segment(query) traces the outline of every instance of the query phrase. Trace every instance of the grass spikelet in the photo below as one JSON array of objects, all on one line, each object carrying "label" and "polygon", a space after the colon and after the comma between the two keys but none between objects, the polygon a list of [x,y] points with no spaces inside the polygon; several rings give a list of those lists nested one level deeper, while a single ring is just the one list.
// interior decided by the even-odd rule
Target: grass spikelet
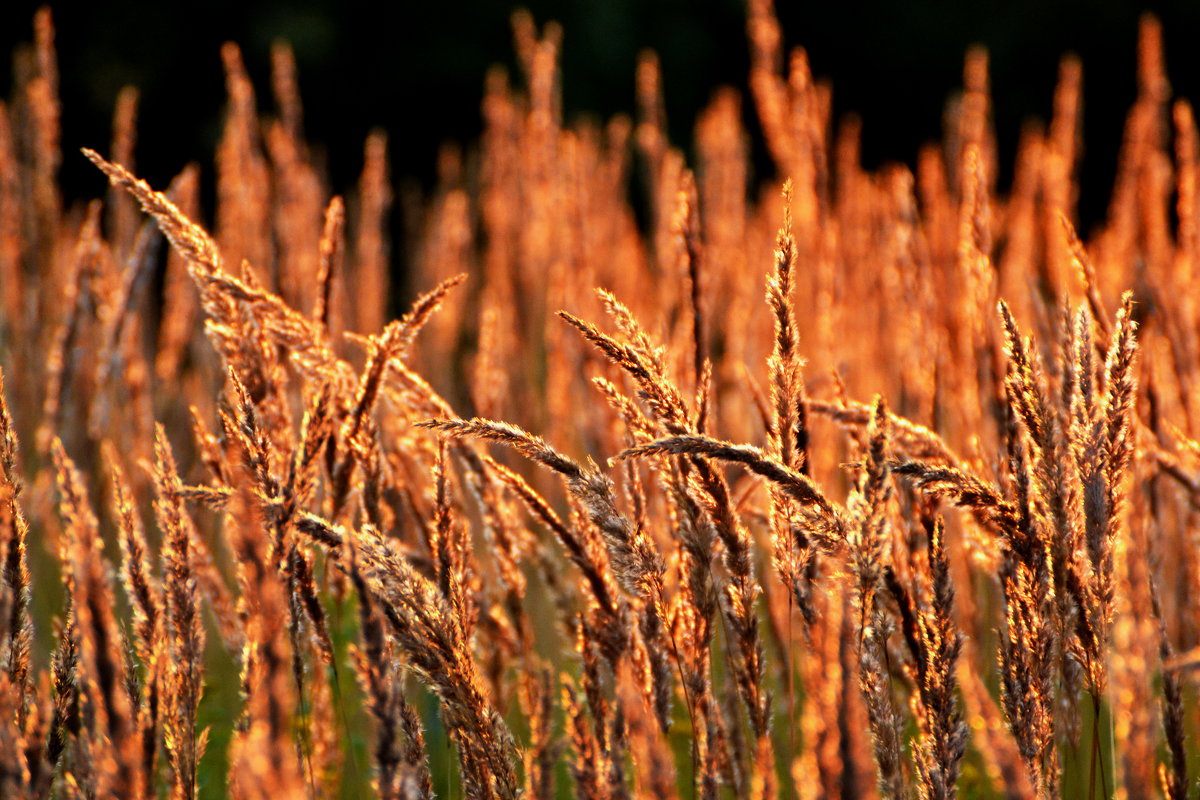
[{"label": "grass spikelet", "polygon": [[515,771],[516,752],[512,737],[501,717],[484,695],[477,667],[444,598],[434,582],[419,574],[404,557],[392,552],[376,534],[368,530],[363,532],[360,546],[365,550],[363,559],[369,589],[377,596],[396,641],[412,667],[440,698],[446,725],[458,746],[463,778],[469,785],[469,791],[483,798],[516,798],[518,789]]},{"label": "grass spikelet", "polygon": [[[403,684],[384,629],[384,620],[374,604],[370,590],[363,575],[356,552],[351,550],[343,560],[348,563],[349,574],[359,596],[359,610],[361,645],[356,658],[359,677],[364,685],[370,714],[375,720],[376,729],[372,755],[376,775],[375,786],[382,800],[394,800],[409,796],[402,788],[408,783],[416,781],[417,797],[428,798],[432,793],[421,725],[414,725],[413,712],[401,693]],[[351,541],[346,547],[355,547]]]},{"label": "grass spikelet", "polygon": [[553,712],[555,708],[553,692],[553,679],[548,671],[528,674],[522,678],[521,703],[531,728],[531,747],[525,752],[525,794],[534,800],[551,800],[555,793],[555,778],[552,767],[557,759],[558,744],[553,735]]},{"label": "grass spikelet", "polygon": [[[929,428],[894,414],[889,414],[889,423],[892,433],[891,439],[895,450],[905,453],[908,457],[931,463],[958,465],[961,461],[937,433]],[[864,429],[869,423],[872,411],[869,405],[852,401],[846,402],[830,402],[807,399],[804,406],[808,412],[825,416],[851,429]]]},{"label": "grass spikelet", "polygon": [[31,650],[33,634],[33,621],[30,613],[31,591],[27,549],[28,526],[18,501],[22,489],[17,468],[17,441],[12,419],[5,399],[3,370],[0,370],[0,559],[0,669],[8,678],[11,691],[21,702],[14,710],[16,720],[22,724],[29,710],[24,706],[31,693]]},{"label": "grass spikelet", "polygon": [[151,554],[131,493],[111,443],[105,443],[106,460],[111,465],[113,502],[118,520],[122,583],[133,610],[135,648],[144,670],[138,708],[138,726],[141,732],[142,772],[148,777],[155,775],[159,721],[161,659],[163,606],[162,591],[154,572]]},{"label": "grass spikelet", "polygon": [[840,511],[810,479],[778,462],[756,447],[745,445],[738,445],[699,435],[682,435],[669,437],[625,450],[615,458],[622,459],[662,454],[695,455],[742,464],[752,471],[766,478],[799,504],[812,510],[804,522],[812,528],[811,532],[828,548],[836,548],[844,536],[845,522]]},{"label": "grass spikelet", "polygon": [[1043,607],[1045,594],[1038,584],[1044,581],[1025,563],[1008,564],[1001,578],[1005,596],[1006,618],[999,650],[1002,673],[1002,698],[1009,725],[1031,780],[1041,797],[1056,796],[1059,779],[1058,765],[1054,752],[1054,725],[1052,667],[1053,630]]},{"label": "grass spikelet", "polygon": [[[63,622],[56,633],[58,642],[52,655],[51,668],[53,699],[53,709],[46,745],[46,760],[52,770],[57,770],[70,742],[77,740],[81,726],[79,701],[78,666],[79,651],[78,634],[69,595]],[[42,790],[48,792],[51,782],[48,775]]]},{"label": "grass spikelet", "polygon": [[334,197],[330,201],[325,213],[323,230],[320,242],[320,258],[317,276],[318,288],[312,317],[328,331],[331,326],[335,282],[341,274],[345,248],[344,235],[345,216],[344,201],[339,197]]},{"label": "grass spikelet", "polygon": [[958,698],[956,668],[961,649],[961,638],[953,614],[954,590],[945,548],[943,522],[939,519],[928,526],[928,583],[929,608],[917,608],[910,594],[899,583],[893,571],[886,572],[887,582],[901,611],[905,636],[914,659],[916,694],[914,706],[921,737],[914,757],[919,797],[946,800],[957,797],[957,780],[968,740],[968,730]]},{"label": "grass spikelet", "polygon": [[581,571],[596,602],[609,613],[615,613],[616,609],[613,597],[613,588],[609,586],[603,564],[598,563],[589,552],[585,542],[578,533],[562,520],[547,501],[543,498],[518,474],[485,456],[489,467],[505,485],[519,497],[533,515],[543,523],[563,546],[569,558]]},{"label": "grass spikelet", "polygon": [[106,175],[113,186],[123,189],[136,199],[143,210],[154,218],[160,229],[176,249],[186,257],[190,263],[203,274],[221,273],[223,263],[215,243],[202,228],[190,221],[165,195],[152,190],[147,183],[136,178],[119,164],[110,163],[93,150],[84,149],[82,153]]},{"label": "grass spikelet", "polygon": [[1186,800],[1189,793],[1188,769],[1185,744],[1184,710],[1181,683],[1175,671],[1167,667],[1172,658],[1173,650],[1162,615],[1162,609],[1155,584],[1151,580],[1150,589],[1153,611],[1158,621],[1159,631],[1159,655],[1164,667],[1162,674],[1163,692],[1161,716],[1171,761],[1160,763],[1158,773],[1163,795],[1168,800]]},{"label": "grass spikelet", "polygon": [[633,595],[660,594],[665,567],[660,555],[644,531],[633,527],[617,508],[610,480],[594,467],[585,468],[552,448],[542,439],[510,424],[477,419],[467,420],[433,420],[420,424],[425,427],[458,437],[481,439],[505,444],[531,460],[558,474],[566,481],[568,489],[586,508],[590,519],[603,536],[616,577],[623,587]]},{"label": "grass spikelet", "polygon": [[868,450],[855,500],[854,524],[848,535],[849,564],[855,586],[855,600],[859,613],[858,638],[858,684],[864,699],[871,731],[880,793],[889,798],[908,797],[908,788],[903,772],[901,721],[892,694],[887,652],[891,622],[885,614],[878,597],[883,585],[885,559],[887,485],[888,462],[886,456],[888,438],[887,409],[882,397],[877,397],[868,431]]},{"label": "grass spikelet", "polygon": [[77,678],[81,697],[81,715],[90,739],[91,778],[97,791],[140,796],[149,782],[149,776],[141,773],[141,753],[135,732],[138,728],[125,687],[125,664],[122,639],[113,611],[114,602],[97,519],[92,511],[80,474],[63,449],[62,442],[55,437],[51,445],[62,503],[62,513],[67,531],[66,552],[70,554],[71,576],[68,582],[77,625],[81,633]]},{"label": "grass spikelet", "polygon": [[911,479],[915,487],[934,496],[950,498],[955,505],[968,509],[985,525],[991,527],[1000,535],[1015,540],[1022,538],[1017,507],[1012,503],[1004,499],[997,489],[969,472],[951,467],[931,467],[922,462],[909,460],[896,460],[888,466],[891,474]]},{"label": "grass spikelet", "polygon": [[776,237],[775,270],[767,279],[767,301],[774,316],[774,348],[768,362],[773,409],[772,440],[778,442],[772,452],[788,467],[805,470],[807,460],[806,451],[807,432],[805,414],[802,362],[799,355],[796,317],[792,299],[793,271],[796,258],[796,245],[792,231],[792,186],[790,180],[783,186],[784,225]]},{"label": "grass spikelet", "polygon": [[165,634],[167,665],[162,677],[162,713],[164,745],[171,776],[171,796],[177,800],[191,800],[195,796],[197,767],[203,755],[207,737],[207,732],[197,731],[197,712],[202,692],[204,633],[200,610],[195,561],[194,535],[183,507],[182,486],[165,432],[160,426],[156,431],[154,476],[156,491],[155,513],[163,538],[162,556],[164,578]]},{"label": "grass spikelet", "polygon": [[[228,536],[238,568],[245,643],[241,655],[241,688],[245,706],[236,726],[230,750],[230,793],[232,797],[263,800],[277,793],[298,796],[315,790],[310,768],[309,753],[298,745],[291,730],[299,687],[294,682],[295,656],[288,646],[297,642],[294,627],[294,595],[288,591],[287,578],[269,558],[262,533],[267,523],[245,489],[235,496],[229,508]],[[287,630],[288,638],[278,635]]]},{"label": "grass spikelet", "polygon": [[630,344],[624,344],[603,333],[596,326],[561,310],[557,315],[577,330],[609,359],[633,378],[641,390],[641,394],[663,426],[672,433],[683,433],[689,428],[688,414],[683,400],[677,389],[666,380],[652,352],[647,350],[645,345]]}]

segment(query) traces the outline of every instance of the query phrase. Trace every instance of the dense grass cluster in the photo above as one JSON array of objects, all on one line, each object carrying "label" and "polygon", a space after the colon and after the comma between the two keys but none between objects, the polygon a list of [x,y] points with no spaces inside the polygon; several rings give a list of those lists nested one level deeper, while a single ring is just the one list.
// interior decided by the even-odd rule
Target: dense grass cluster
[{"label": "dense grass cluster", "polygon": [[564,126],[557,91],[558,30],[514,17],[521,80],[488,75],[483,140],[465,156],[447,148],[432,197],[406,198],[417,240],[407,264],[416,302],[388,322],[390,187],[384,135],[368,137],[357,193],[333,198],[304,134],[294,66],[286,46],[273,52],[273,113],[262,115],[235,45],[223,50],[230,103],[215,165],[215,219],[202,226],[197,165],[158,192],[134,176],[137,93],[121,95],[107,158],[85,150],[113,187],[105,199],[66,209],[56,182],[62,154],[50,14],[39,13],[0,127],[0,798],[550,798],[1193,797],[1200,631],[1200,347],[1198,137],[1190,105],[1170,98],[1156,22],[1143,22],[1138,83],[1107,220],[1085,237],[1075,233],[1081,65],[1064,59],[1049,125],[1024,129],[1010,189],[998,190],[985,53],[971,52],[943,142],[923,149],[915,167],[861,168],[858,123],[831,120],[830,87],[813,79],[803,50],[785,54],[769,0],[752,0],[748,17],[753,111],[780,178],[753,185],[739,96],[722,90],[697,123],[694,171],[667,141],[655,58],[638,64],[639,119]]}]

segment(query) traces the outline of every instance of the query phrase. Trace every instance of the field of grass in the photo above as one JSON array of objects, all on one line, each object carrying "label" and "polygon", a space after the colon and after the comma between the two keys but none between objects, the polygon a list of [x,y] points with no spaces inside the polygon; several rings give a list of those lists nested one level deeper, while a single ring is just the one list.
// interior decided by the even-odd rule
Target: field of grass
[{"label": "field of grass", "polygon": [[[293,60],[285,45],[274,50],[271,98],[256,98],[236,45],[223,48],[229,107],[214,166],[185,165],[166,188],[136,178],[137,91],[121,94],[109,144],[62,153],[52,19],[40,11],[10,99],[0,105],[0,799],[31,798],[681,798],[1195,798],[1200,642],[1200,203],[1200,140],[1189,103],[1171,98],[1156,21],[1142,22],[1139,77],[1106,220],[1076,232],[1082,65],[1063,59],[1049,122],[1024,129],[1010,187],[998,187],[986,53],[970,51],[942,142],[923,148],[914,166],[861,167],[859,122],[831,119],[831,85],[814,79],[804,51],[784,52],[770,0],[750,0],[750,96],[722,89],[697,121],[693,164],[667,139],[658,65],[650,54],[637,66],[638,118],[568,125],[560,116],[557,27],[513,17],[520,75],[488,74],[482,139],[465,153],[446,148],[430,197],[394,196],[383,132],[366,139],[357,191],[334,197],[304,131]],[[87,157],[111,182],[107,196],[68,208],[56,180],[62,160]],[[390,210],[400,200],[416,234],[403,259],[388,249]],[[749,136],[762,134],[776,172],[752,177]],[[200,210],[209,181],[216,189],[211,219]],[[389,304],[416,297],[395,321]]]}]

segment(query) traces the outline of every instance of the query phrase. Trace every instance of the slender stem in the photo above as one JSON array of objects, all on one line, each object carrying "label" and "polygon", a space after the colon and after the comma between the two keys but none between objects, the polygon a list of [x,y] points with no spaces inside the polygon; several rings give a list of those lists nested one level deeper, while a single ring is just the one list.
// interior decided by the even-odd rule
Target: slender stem
[{"label": "slender stem", "polygon": [[680,679],[692,731],[690,746],[691,750],[692,782],[694,793],[697,775],[698,761],[695,714],[691,697],[675,637],[674,631],[668,624],[667,628],[672,649]]},{"label": "slender stem", "polygon": [[793,614],[794,608],[792,591],[786,587],[788,600],[787,633],[784,651],[784,664],[787,671],[788,683],[788,710],[789,716],[787,728],[788,732],[788,764],[792,763],[795,752],[795,679],[793,661]]},{"label": "slender stem", "polygon": [[1089,800],[1095,800],[1095,781],[1096,765],[1098,754],[1099,731],[1098,710],[1095,704],[1095,696],[1093,693],[1093,709],[1092,732],[1088,773],[1088,794]]},{"label": "slender stem", "polygon": [[[1106,800],[1111,797],[1106,773],[1104,753],[1113,754],[1111,738],[1106,748],[1102,749],[1099,739],[1100,728],[1101,724],[1100,720],[1102,709],[1102,703],[1099,694],[1094,694],[1093,701],[1095,710],[1097,733],[1097,750],[1100,755],[1099,762],[1102,795]],[[1109,724],[1104,726],[1107,733],[1111,736],[1111,718]]]},{"label": "slender stem", "polygon": [[1101,695],[1092,688],[1089,692],[1091,696],[1093,709],[1092,732],[1092,741],[1090,752],[1088,787],[1088,797],[1094,800],[1096,787],[1095,782],[1097,770],[1099,772],[1101,797],[1107,800],[1111,797],[1105,763],[1105,753],[1112,754],[1111,725],[1104,725],[1108,741],[1107,746],[1101,744],[1102,727],[1101,718],[1103,706]]}]

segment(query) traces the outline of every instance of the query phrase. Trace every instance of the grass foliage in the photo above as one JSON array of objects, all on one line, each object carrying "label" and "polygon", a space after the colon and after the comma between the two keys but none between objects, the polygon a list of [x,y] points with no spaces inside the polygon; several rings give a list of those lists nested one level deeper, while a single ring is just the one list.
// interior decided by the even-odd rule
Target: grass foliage
[{"label": "grass foliage", "polygon": [[[970,52],[942,142],[921,150],[915,167],[861,168],[858,122],[831,120],[830,85],[813,79],[804,51],[785,52],[769,0],[748,3],[749,102],[779,178],[753,179],[740,97],[720,90],[697,122],[694,166],[667,141],[656,59],[637,65],[638,118],[565,125],[558,95],[559,29],[513,17],[521,75],[488,74],[482,140],[465,155],[446,148],[431,196],[400,196],[416,242],[403,256],[410,286],[393,286],[387,229],[394,202],[382,132],[366,139],[357,191],[332,197],[304,127],[291,53],[275,48],[270,101],[257,99],[234,44],[223,48],[229,103],[214,169],[189,165],[161,192],[135,177],[137,92],[121,94],[107,156],[84,152],[112,184],[105,198],[67,208],[56,185],[61,153],[52,21],[39,12],[0,129],[0,798],[174,798],[717,798],[1194,797],[1195,678],[1200,659],[1200,353],[1198,136],[1190,105],[1170,97],[1157,23],[1143,21],[1139,77],[1107,218],[1085,236],[1075,232],[1081,65],[1063,60],[1049,125],[1025,128],[1009,188],[997,188],[986,53]],[[201,221],[200,184],[216,185],[214,217]],[[417,300],[389,322],[388,300],[412,288]]]}]

